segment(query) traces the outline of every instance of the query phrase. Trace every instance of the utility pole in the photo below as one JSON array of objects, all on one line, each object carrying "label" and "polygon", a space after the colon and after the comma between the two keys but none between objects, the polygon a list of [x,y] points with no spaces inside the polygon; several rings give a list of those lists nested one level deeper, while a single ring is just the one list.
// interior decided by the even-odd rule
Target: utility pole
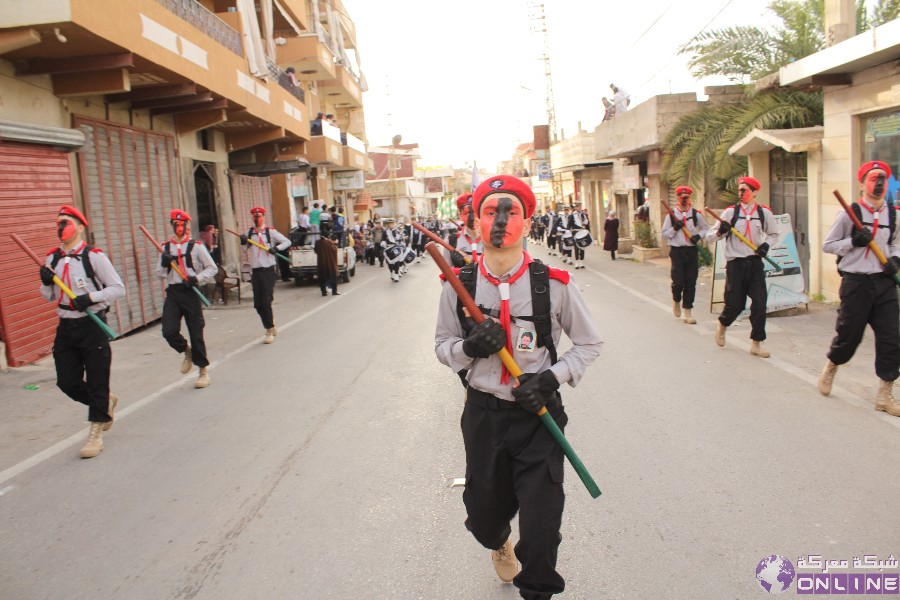
[{"label": "utility pole", "polygon": [[[555,110],[549,46],[549,34],[546,22],[545,5],[541,4],[529,4],[530,8],[540,9],[539,16],[533,16],[532,20],[539,21],[539,28],[533,31],[543,34],[543,52],[541,58],[544,64],[546,92],[546,107],[549,130],[551,138],[550,144],[551,146],[559,141]],[[562,200],[562,182],[560,177],[557,173],[553,173],[552,180],[552,190],[554,209],[556,209],[556,203]]]}]

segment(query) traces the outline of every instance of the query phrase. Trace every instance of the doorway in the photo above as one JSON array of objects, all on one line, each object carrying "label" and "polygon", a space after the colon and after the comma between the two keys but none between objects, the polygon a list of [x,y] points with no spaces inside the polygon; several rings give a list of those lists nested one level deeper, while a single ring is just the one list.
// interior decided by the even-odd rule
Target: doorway
[{"label": "doorway", "polygon": [[807,152],[789,153],[780,148],[775,148],[769,153],[771,181],[769,202],[774,215],[785,214],[790,215],[803,276],[805,290],[809,290],[809,270],[810,250],[809,245]]},{"label": "doorway", "polygon": [[207,225],[212,224],[218,228],[218,217],[216,205],[214,181],[210,169],[210,165],[202,163],[197,163],[194,172],[194,181],[197,209],[197,221],[196,219],[197,234],[204,229]]}]

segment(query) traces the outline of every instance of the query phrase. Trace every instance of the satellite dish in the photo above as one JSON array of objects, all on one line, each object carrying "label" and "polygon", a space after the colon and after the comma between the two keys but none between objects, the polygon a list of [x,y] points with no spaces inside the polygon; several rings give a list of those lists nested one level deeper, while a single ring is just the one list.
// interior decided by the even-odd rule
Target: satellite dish
[{"label": "satellite dish", "polygon": [[398,134],[398,135],[393,136],[392,141],[392,145],[395,146],[399,145],[402,139],[402,136]]}]

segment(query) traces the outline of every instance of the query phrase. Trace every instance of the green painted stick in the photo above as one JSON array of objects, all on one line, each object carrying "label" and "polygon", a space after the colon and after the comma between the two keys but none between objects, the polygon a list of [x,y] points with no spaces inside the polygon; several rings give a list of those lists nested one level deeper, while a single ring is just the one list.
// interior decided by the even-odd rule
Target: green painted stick
[{"label": "green painted stick", "polygon": [[[111,341],[117,338],[116,332],[105,323],[93,312],[89,310],[85,313],[101,328]],[[40,266],[44,266],[44,263],[40,259],[26,244],[17,234],[10,234],[10,236],[21,249],[32,258],[33,261]],[[63,293],[71,299],[75,299],[76,295],[60,278],[54,275],[53,280]]]},{"label": "green painted stick", "polygon": [[[158,242],[143,225],[139,225],[139,228],[143,234],[147,237],[160,253],[164,252],[163,247]],[[171,260],[171,268],[177,272],[187,284],[188,281],[188,277],[180,268],[175,260]],[[211,302],[204,296],[197,286],[190,286],[191,288],[197,295],[205,306],[210,306]]]},{"label": "green painted stick", "polygon": [[[593,498],[599,497],[601,492],[598,486],[545,407],[537,414],[561,448],[572,466]],[[457,276],[441,254],[435,242],[429,242],[425,247],[444,275],[449,284],[453,287],[464,306],[468,311],[470,317],[478,324],[486,319]],[[509,353],[506,348],[502,348],[497,354],[512,376],[517,378],[523,374],[513,358]]]}]

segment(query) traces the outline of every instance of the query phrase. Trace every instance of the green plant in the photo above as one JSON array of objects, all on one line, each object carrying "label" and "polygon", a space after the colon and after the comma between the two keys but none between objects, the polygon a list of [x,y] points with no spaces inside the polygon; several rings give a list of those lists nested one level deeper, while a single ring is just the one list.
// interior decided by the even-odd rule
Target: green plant
[{"label": "green plant", "polygon": [[822,293],[817,293],[810,296],[810,300],[813,302],[818,302],[820,303],[825,301],[825,297]]},{"label": "green plant", "polygon": [[636,221],[634,225],[635,233],[635,238],[637,241],[637,245],[646,248],[657,248],[658,244],[651,223],[648,221]]},{"label": "green plant", "polygon": [[711,266],[713,261],[713,257],[711,253],[705,245],[704,243],[698,244],[698,266],[701,267]]}]

